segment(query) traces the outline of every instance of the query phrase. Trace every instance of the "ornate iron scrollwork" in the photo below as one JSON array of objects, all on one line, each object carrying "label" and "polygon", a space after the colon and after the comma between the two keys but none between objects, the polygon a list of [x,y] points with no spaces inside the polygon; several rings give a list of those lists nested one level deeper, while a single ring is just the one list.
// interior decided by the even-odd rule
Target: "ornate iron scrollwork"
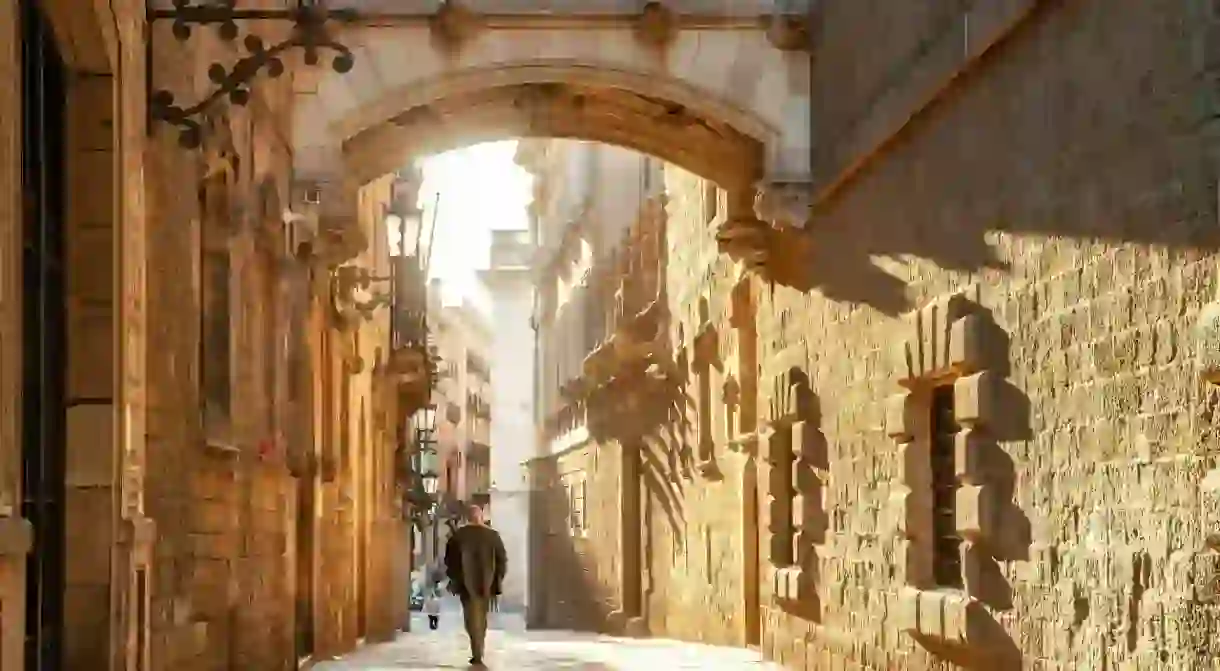
[{"label": "ornate iron scrollwork", "polygon": [[203,126],[198,117],[219,99],[226,98],[238,106],[247,104],[250,98],[250,83],[263,69],[274,79],[286,72],[282,55],[295,48],[303,48],[305,64],[313,66],[319,63],[324,49],[335,52],[331,68],[342,74],[350,71],[355,64],[352,51],[331,37],[326,25],[330,20],[351,21],[357,17],[356,11],[345,9],[330,10],[318,0],[298,0],[296,7],[280,10],[238,10],[236,0],[222,0],[206,4],[183,0],[173,0],[173,9],[149,11],[149,21],[172,20],[174,37],[182,42],[190,39],[193,25],[215,25],[221,39],[228,42],[236,41],[240,33],[237,22],[249,20],[291,21],[293,25],[290,37],[269,47],[258,35],[250,34],[241,41],[248,54],[229,67],[215,62],[208,68],[208,77],[216,88],[201,100],[192,104],[178,105],[172,92],[159,89],[150,95],[149,105],[151,117],[179,127],[179,142],[185,148],[196,148],[202,144]]}]

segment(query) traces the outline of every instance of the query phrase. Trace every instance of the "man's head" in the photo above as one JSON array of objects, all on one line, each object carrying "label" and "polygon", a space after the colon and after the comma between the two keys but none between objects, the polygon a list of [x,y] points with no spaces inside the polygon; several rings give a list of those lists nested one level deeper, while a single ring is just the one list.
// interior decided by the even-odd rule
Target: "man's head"
[{"label": "man's head", "polygon": [[470,504],[467,508],[466,516],[469,523],[475,525],[483,525],[485,521],[484,512],[481,506],[474,504]]}]

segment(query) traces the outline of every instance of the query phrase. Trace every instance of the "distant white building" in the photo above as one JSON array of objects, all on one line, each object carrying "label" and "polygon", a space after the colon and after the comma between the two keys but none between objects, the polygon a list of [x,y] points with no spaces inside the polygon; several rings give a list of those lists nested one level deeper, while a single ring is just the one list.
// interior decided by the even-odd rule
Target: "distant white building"
[{"label": "distant white building", "polygon": [[527,605],[528,586],[529,489],[523,463],[536,456],[533,390],[535,334],[532,327],[533,291],[530,263],[534,247],[528,230],[493,231],[489,270],[481,272],[483,282],[490,292],[492,306],[491,383],[491,522],[504,540],[509,557],[509,571],[501,600],[502,608],[523,608]]}]

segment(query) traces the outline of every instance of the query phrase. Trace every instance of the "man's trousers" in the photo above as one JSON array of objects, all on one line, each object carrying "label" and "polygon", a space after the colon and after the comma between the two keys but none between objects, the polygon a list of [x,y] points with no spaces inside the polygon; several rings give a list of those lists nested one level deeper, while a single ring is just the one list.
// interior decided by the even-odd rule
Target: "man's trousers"
[{"label": "man's trousers", "polygon": [[488,623],[489,600],[470,596],[462,596],[461,601],[465,628],[470,640],[472,659],[482,660]]}]

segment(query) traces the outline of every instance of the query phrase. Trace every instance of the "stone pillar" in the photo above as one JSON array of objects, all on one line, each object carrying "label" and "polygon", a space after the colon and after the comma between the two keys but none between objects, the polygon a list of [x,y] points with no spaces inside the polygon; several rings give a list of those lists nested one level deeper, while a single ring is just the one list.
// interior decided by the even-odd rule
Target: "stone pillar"
[{"label": "stone pillar", "polygon": [[115,403],[115,304],[116,238],[114,192],[117,162],[114,133],[115,81],[109,77],[75,78],[69,89],[69,152],[67,158],[67,274],[68,294],[67,337],[68,356],[65,515],[66,520],[65,663],[70,667],[106,657],[110,648],[107,632],[114,609],[111,604],[112,546],[118,541],[115,503],[119,462],[117,410]]}]

